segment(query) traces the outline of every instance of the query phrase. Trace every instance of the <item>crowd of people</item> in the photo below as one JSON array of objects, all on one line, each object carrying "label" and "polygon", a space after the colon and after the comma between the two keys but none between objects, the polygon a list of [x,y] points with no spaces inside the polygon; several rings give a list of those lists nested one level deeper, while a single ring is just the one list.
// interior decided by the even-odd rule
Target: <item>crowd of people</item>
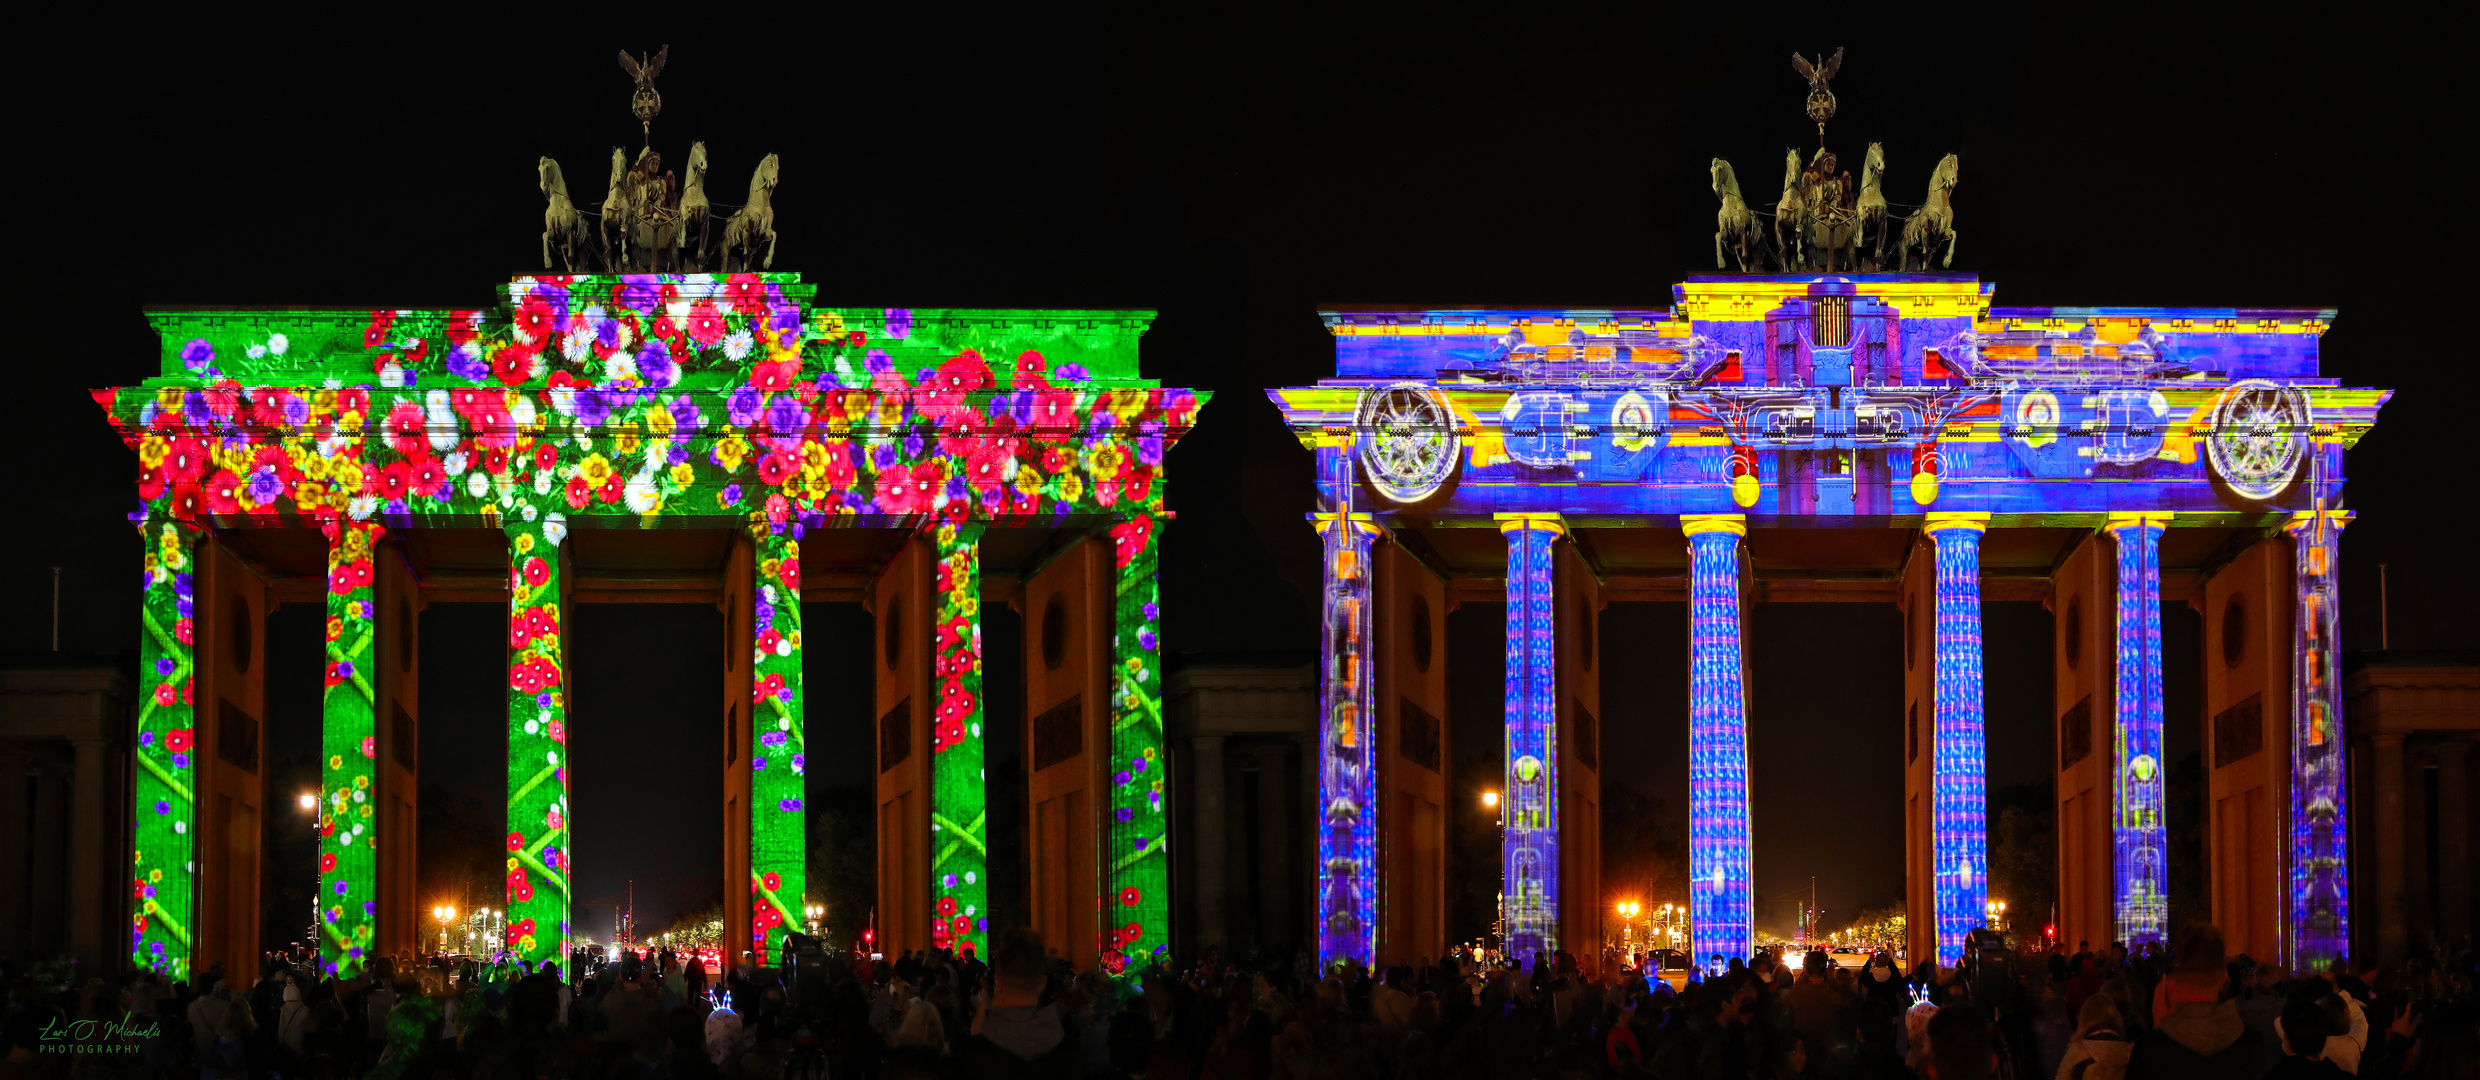
[{"label": "crowd of people", "polygon": [[336,980],[276,957],[259,972],[206,971],[189,983],[141,972],[79,980],[61,964],[0,963],[6,998],[6,1077],[237,1080],[928,1080],[947,1077],[1274,1080],[1423,1077],[1896,1078],[2455,1078],[2480,1077],[2471,949],[2426,950],[2375,971],[2286,971],[2227,952],[2213,926],[2187,926],[2167,948],[1983,949],[1955,968],[1926,963],[1905,972],[1883,952],[1855,972],[1812,950],[1793,965],[1771,950],[1698,973],[1681,988],[1632,968],[1589,974],[1567,953],[1493,965],[1458,956],[1372,971],[1347,962],[1320,973],[1303,958],[1160,962],[1121,978],[1075,969],[1023,929],[1000,936],[988,958],[936,949],[887,960],[795,949],[776,967],[736,966],[710,985],[705,965],[669,954],[575,955],[567,966],[379,959],[365,977]]}]

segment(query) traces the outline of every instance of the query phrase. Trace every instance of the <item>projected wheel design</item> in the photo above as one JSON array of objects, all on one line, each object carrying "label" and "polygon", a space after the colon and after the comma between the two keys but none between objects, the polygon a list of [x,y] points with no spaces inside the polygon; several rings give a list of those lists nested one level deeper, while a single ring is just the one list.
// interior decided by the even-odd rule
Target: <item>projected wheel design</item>
[{"label": "projected wheel design", "polygon": [[2242,380],[2223,392],[2213,407],[2210,430],[2205,439],[2208,459],[2216,475],[2239,497],[2260,502],[2274,499],[2291,485],[2307,455],[2307,436],[2311,426],[2309,404],[2303,392],[2264,380]]},{"label": "projected wheel design", "polygon": [[1440,392],[1424,383],[1408,382],[1363,391],[1354,427],[1360,433],[1359,454],[1365,477],[1372,491],[1387,501],[1401,505],[1415,504],[1436,495],[1457,469],[1460,441],[1451,407]]}]

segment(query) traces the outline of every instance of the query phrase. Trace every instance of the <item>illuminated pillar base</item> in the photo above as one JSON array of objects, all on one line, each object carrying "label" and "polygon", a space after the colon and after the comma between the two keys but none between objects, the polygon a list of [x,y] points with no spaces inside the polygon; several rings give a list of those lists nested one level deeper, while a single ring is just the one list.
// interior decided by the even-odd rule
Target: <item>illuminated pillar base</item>
[{"label": "illuminated pillar base", "polygon": [[1691,557],[1690,630],[1691,693],[1690,770],[1690,879],[1691,957],[1716,973],[1731,959],[1749,957],[1754,944],[1744,676],[1740,549],[1746,529],[1745,518],[1738,515],[1697,515],[1682,518]]},{"label": "illuminated pillar base", "polygon": [[[1321,972],[1347,960],[1368,965],[1376,960],[1377,835],[1376,762],[1372,706],[1375,673],[1372,661],[1370,543],[1378,528],[1366,516],[1340,512],[1315,516],[1323,547],[1321,697],[1317,753],[1317,861],[1314,873],[1317,956]],[[1350,459],[1340,450],[1320,450],[1322,468],[1350,470]],[[1330,485],[1330,491],[1346,492],[1338,505],[1349,506],[1347,485]]]}]

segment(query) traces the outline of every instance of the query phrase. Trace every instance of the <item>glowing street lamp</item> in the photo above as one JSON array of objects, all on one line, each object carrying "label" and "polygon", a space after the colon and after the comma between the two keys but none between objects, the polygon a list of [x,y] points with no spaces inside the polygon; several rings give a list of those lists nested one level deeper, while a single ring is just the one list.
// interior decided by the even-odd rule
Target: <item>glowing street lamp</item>
[{"label": "glowing street lamp", "polygon": [[434,908],[433,914],[441,925],[441,941],[440,950],[445,953],[449,946],[448,929],[447,924],[455,916],[456,912],[452,905],[441,905]]}]

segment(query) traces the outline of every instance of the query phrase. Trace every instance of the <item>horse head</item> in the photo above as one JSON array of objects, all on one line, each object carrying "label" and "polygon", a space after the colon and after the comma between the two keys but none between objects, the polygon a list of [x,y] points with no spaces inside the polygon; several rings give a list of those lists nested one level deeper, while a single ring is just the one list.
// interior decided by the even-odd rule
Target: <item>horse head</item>
[{"label": "horse head", "polygon": [[547,156],[542,156],[538,163],[538,185],[542,193],[547,196],[555,194],[565,195],[566,191],[560,169],[555,160]]},{"label": "horse head", "polygon": [[684,184],[695,186],[702,188],[705,176],[708,171],[708,159],[706,149],[702,141],[693,144],[690,150],[684,176]]},{"label": "horse head", "polygon": [[1873,183],[1881,176],[1884,170],[1884,155],[1881,143],[1870,143],[1864,157],[1864,175],[1866,182]]},{"label": "horse head", "polygon": [[1786,168],[1783,191],[1787,199],[1799,189],[1803,168],[1799,151],[1795,148],[1787,151]]},{"label": "horse head", "polygon": [[1933,192],[1951,192],[1957,185],[1959,178],[1959,156],[1951,153],[1942,158],[1934,171],[1930,186]]},{"label": "horse head", "polygon": [[764,193],[770,193],[777,186],[779,169],[778,154],[768,154],[761,161],[753,173],[750,185],[751,202],[755,202]]},{"label": "horse head", "polygon": [[1733,198],[1740,194],[1732,166],[1723,159],[1717,157],[1712,159],[1710,169],[1713,191],[1718,197]]}]

